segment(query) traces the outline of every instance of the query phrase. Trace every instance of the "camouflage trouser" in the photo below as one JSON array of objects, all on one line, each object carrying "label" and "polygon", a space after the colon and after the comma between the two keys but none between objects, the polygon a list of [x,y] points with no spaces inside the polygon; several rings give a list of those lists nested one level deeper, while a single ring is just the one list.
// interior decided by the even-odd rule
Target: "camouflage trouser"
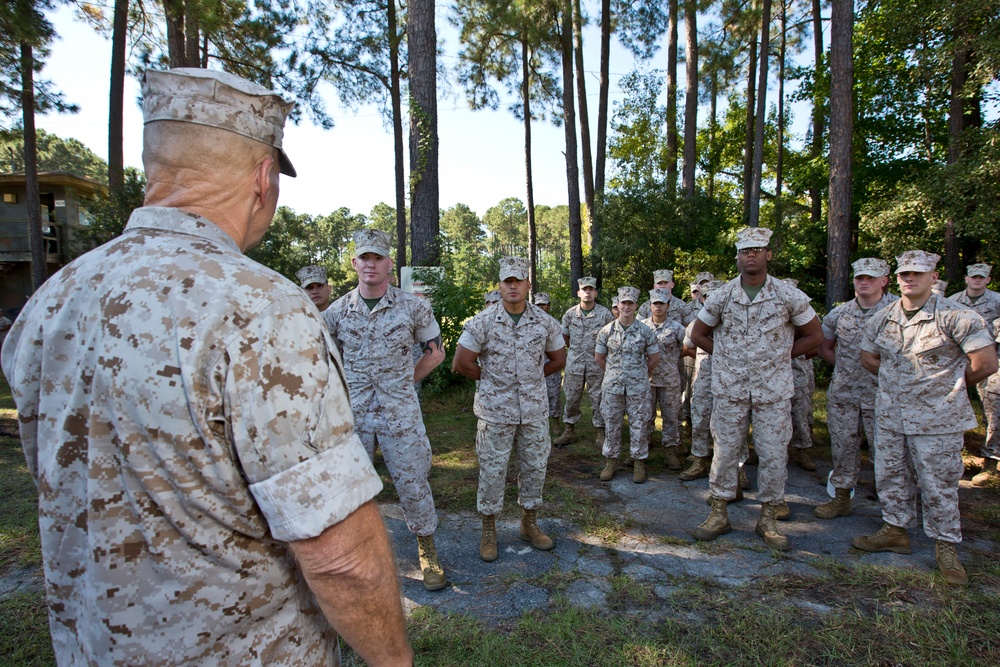
[{"label": "camouflage trouser", "polygon": [[934,435],[907,435],[879,427],[877,435],[877,444],[875,448],[875,468],[876,484],[884,521],[896,527],[912,528],[917,525],[917,492],[920,492],[924,531],[932,539],[955,543],[962,542],[959,507],[958,488],[964,469],[961,453],[964,437],[963,432]]},{"label": "camouflage trouser", "polygon": [[691,434],[692,440],[691,455],[698,457],[708,457],[711,452],[712,443],[710,425],[710,421],[714,399],[711,390],[711,373],[701,373],[694,381],[691,394]]},{"label": "camouflage trouser", "polygon": [[560,389],[562,381],[562,376],[560,372],[551,374],[545,378],[547,390],[549,411],[549,417],[554,419],[559,417],[561,413],[560,398]]},{"label": "camouflage trouser", "polygon": [[691,402],[693,385],[695,358],[687,356],[681,356],[682,366],[681,379],[682,383],[681,390],[681,405],[680,416],[681,420],[687,420],[690,424],[691,412]]},{"label": "camouflage trouser", "polygon": [[812,388],[808,385],[803,386],[795,385],[795,392],[791,401],[792,434],[789,446],[802,449],[811,447],[813,444],[811,427],[813,406],[812,401]]},{"label": "camouflage trouser", "polygon": [[565,402],[563,421],[567,424],[576,424],[581,416],[580,406],[585,383],[592,406],[592,419],[594,428],[603,428],[605,424],[601,411],[603,371],[587,369],[584,374],[566,372],[564,376],[563,387],[566,403]]},{"label": "camouflage trouser", "polygon": [[626,411],[629,418],[630,454],[633,459],[644,459],[648,458],[650,396],[647,385],[646,391],[628,394],[605,393],[601,405],[606,431],[602,454],[606,457],[617,458],[620,453],[623,422]]},{"label": "camouflage trouser", "polygon": [[981,452],[984,457],[1000,460],[1000,425],[998,421],[1000,417],[1000,394],[985,391],[980,384],[979,393],[981,398],[986,426],[986,439]]},{"label": "camouflage trouser", "polygon": [[856,487],[861,459],[860,450],[862,438],[862,426],[869,442],[874,447],[875,437],[874,424],[875,426],[874,409],[863,409],[860,405],[844,403],[834,400],[829,400],[827,406],[827,419],[831,442],[831,451],[833,463],[831,482],[835,488],[848,489]]},{"label": "camouflage trouser", "polygon": [[711,419],[711,430],[715,445],[715,449],[710,476],[710,492],[713,497],[734,500],[738,486],[738,471],[742,456],[747,446],[747,431],[752,420],[754,444],[759,457],[758,472],[758,500],[762,503],[774,503],[783,501],[785,484],[787,477],[787,444],[791,435],[791,410],[790,399],[771,403],[756,403],[740,401],[717,396],[714,401]]},{"label": "camouflage trouser", "polygon": [[680,440],[678,428],[680,401],[680,392],[678,388],[672,387],[664,387],[650,386],[651,407],[650,414],[650,421],[646,432],[651,436],[655,428],[655,422],[657,406],[659,406],[662,424],[662,444],[666,447],[680,446]]},{"label": "camouflage trouser", "polygon": [[380,448],[396,489],[408,528],[412,532],[420,536],[430,535],[435,532],[438,520],[428,479],[432,458],[431,446],[427,437],[420,410],[414,394],[413,404],[389,409],[381,406],[377,396],[373,396],[367,406],[355,406],[355,430],[369,455],[373,460],[376,447]]},{"label": "camouflage trouser", "polygon": [[525,509],[537,509],[541,506],[548,459],[551,448],[547,418],[535,423],[518,424],[503,424],[487,422],[480,419],[477,426],[476,449],[480,469],[477,502],[478,513],[486,515],[497,515],[502,511],[508,463],[512,451],[516,445],[518,460],[518,471],[519,505]]}]

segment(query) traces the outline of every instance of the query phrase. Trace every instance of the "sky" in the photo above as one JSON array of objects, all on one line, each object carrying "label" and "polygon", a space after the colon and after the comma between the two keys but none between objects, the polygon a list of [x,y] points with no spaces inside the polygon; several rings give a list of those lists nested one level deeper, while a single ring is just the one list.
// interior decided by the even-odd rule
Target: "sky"
[{"label": "sky", "polygon": [[[297,169],[297,178],[282,177],[279,203],[301,213],[321,215],[345,206],[353,213],[367,213],[380,201],[394,205],[392,128],[386,127],[377,108],[370,106],[355,112],[342,110],[331,87],[326,103],[336,125],[328,131],[317,127],[304,118],[300,125],[286,126],[284,149]],[[526,200],[523,124],[502,107],[499,111],[469,109],[458,86],[452,86],[453,95],[438,100],[440,208],[445,209],[462,202],[481,215],[508,196]],[[61,137],[78,139],[103,158],[107,159],[107,126],[111,41],[76,19],[71,8],[63,6],[49,15],[60,38],[53,44],[42,77],[54,82],[68,100],[80,106],[79,114],[50,114],[36,118],[38,127]],[[548,123],[532,123],[534,191],[535,204],[558,206],[567,202],[563,128]],[[130,77],[126,83],[124,145],[126,166],[141,168],[142,116],[136,103],[140,84]],[[585,32],[587,85],[592,125],[596,125],[598,78],[598,34],[595,27]],[[630,54],[613,42],[611,65],[611,104],[622,98],[618,80],[636,67]],[[439,5],[439,39],[447,39],[438,67],[454,67],[458,51],[454,30],[448,27]],[[798,109],[792,131],[804,134],[808,118],[808,106]],[[662,52],[644,68],[665,68],[666,55]],[[679,94],[683,95],[684,65],[679,67]],[[683,113],[683,96],[677,104]],[[706,107],[699,112],[704,119]]]}]

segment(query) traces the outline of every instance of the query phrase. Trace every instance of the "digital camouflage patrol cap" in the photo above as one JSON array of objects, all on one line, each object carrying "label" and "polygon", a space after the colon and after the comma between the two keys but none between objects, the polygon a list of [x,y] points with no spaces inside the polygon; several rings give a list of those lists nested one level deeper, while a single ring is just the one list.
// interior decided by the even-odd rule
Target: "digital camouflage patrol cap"
[{"label": "digital camouflage patrol cap", "polygon": [[649,299],[650,303],[662,303],[669,304],[670,300],[670,292],[663,288],[655,288],[650,290],[649,291]]},{"label": "digital camouflage patrol cap", "polygon": [[499,302],[502,298],[498,290],[491,290],[491,291],[484,293],[484,302],[488,304],[493,304]]},{"label": "digital camouflage patrol cap", "polygon": [[654,284],[660,282],[673,282],[673,271],[668,269],[660,269],[654,271],[653,275],[654,279]]},{"label": "digital camouflage patrol cap", "polygon": [[897,266],[895,273],[912,272],[917,272],[924,273],[934,271],[941,258],[939,255],[921,250],[909,250],[904,252],[896,258]]},{"label": "digital camouflage patrol cap", "polygon": [[578,279],[578,289],[581,289],[585,287],[591,287],[597,290],[597,278],[589,276],[585,276]]},{"label": "digital camouflage patrol cap", "polygon": [[537,305],[551,304],[550,294],[543,292],[539,292],[534,295],[533,300],[533,304]]},{"label": "digital camouflage patrol cap", "polygon": [[527,279],[529,274],[529,264],[527,258],[517,257],[503,257],[500,262],[499,280],[503,281],[511,277],[521,280]]},{"label": "digital camouflage patrol cap", "polygon": [[385,257],[389,256],[391,251],[391,240],[388,234],[384,231],[373,229],[363,229],[354,232],[353,237],[355,245],[355,256],[358,257],[366,253],[373,253]]},{"label": "digital camouflage patrol cap", "polygon": [[712,273],[708,272],[700,272],[696,275],[695,282],[701,284],[705,282],[711,281],[715,279],[715,277]]},{"label": "digital camouflage patrol cap", "polygon": [[737,239],[735,245],[738,250],[753,248],[767,248],[769,245],[769,241],[773,233],[771,229],[763,227],[747,227],[737,232]]},{"label": "digital camouflage patrol cap", "polygon": [[268,89],[229,73],[199,68],[177,68],[169,70],[146,70],[142,86],[144,124],[159,121],[183,122],[223,129],[278,149],[280,172],[285,175],[296,177],[296,171],[282,148],[285,119],[295,103],[286,101]]},{"label": "digital camouflage patrol cap", "polygon": [[317,265],[312,265],[301,268],[295,275],[300,282],[300,287],[305,288],[314,283],[327,284],[327,273],[325,267]]},{"label": "digital camouflage patrol cap", "polygon": [[861,258],[852,263],[853,272],[855,277],[861,276],[880,277],[889,275],[890,267],[886,261],[878,258],[868,258]]},{"label": "digital camouflage patrol cap", "polygon": [[992,266],[984,263],[979,263],[967,266],[967,276],[971,277],[976,276],[986,278],[990,278]]},{"label": "digital camouflage patrol cap", "polygon": [[623,286],[618,289],[618,303],[629,301],[634,303],[638,303],[639,292],[638,288],[631,286]]},{"label": "digital camouflage patrol cap", "polygon": [[701,286],[701,292],[703,296],[707,296],[713,292],[723,287],[725,284],[723,281],[713,280],[708,282]]}]

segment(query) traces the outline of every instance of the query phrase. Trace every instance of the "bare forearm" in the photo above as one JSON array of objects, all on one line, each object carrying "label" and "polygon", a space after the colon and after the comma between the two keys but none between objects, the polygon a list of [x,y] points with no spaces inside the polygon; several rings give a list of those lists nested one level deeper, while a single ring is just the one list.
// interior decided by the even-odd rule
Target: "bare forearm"
[{"label": "bare forearm", "polygon": [[836,351],[836,341],[824,338],[824,340],[820,345],[818,352],[820,357],[832,365],[835,365],[836,361],[835,357]]},{"label": "bare forearm", "polygon": [[647,370],[648,374],[652,374],[654,370],[658,365],[660,360],[660,356],[658,353],[649,356],[647,360]]},{"label": "bare forearm", "polygon": [[793,342],[791,356],[792,358],[813,353],[820,345],[824,339],[821,326],[818,319],[814,317],[810,322],[798,328],[802,336]]},{"label": "bare forearm", "polygon": [[997,354],[996,349],[991,346],[974,351],[968,354],[969,362],[966,368],[965,375],[967,384],[971,386],[977,384],[997,372],[998,368]]},{"label": "bare forearm", "polygon": [[440,336],[433,340],[421,343],[423,355],[414,367],[414,381],[419,382],[428,375],[444,361],[446,354],[441,345],[441,340]]},{"label": "bare forearm", "polygon": [[477,364],[478,354],[472,352],[461,345],[458,345],[453,360],[453,370],[458,373],[470,379],[477,380],[481,380],[481,367]]},{"label": "bare forearm", "polygon": [[595,353],[595,362],[602,370],[606,370],[606,354]]},{"label": "bare forearm", "polygon": [[866,351],[861,351],[861,361],[864,368],[873,374],[878,375],[881,361],[880,356]]},{"label": "bare forearm", "polygon": [[316,538],[289,543],[308,584],[315,595],[328,621],[354,650],[371,666],[412,666],[413,657],[407,636],[393,554],[384,525],[374,502],[370,501]]}]

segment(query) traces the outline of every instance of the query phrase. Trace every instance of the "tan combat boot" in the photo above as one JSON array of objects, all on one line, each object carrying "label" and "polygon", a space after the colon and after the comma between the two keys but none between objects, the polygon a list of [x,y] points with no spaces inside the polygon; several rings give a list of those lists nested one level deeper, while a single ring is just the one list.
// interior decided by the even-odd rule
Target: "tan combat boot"
[{"label": "tan combat boot", "polygon": [[682,470],[684,466],[678,455],[677,446],[666,447],[665,454],[665,462],[668,468],[673,471]]},{"label": "tan combat boot", "polygon": [[959,560],[955,544],[937,539],[935,546],[935,550],[936,562],[943,577],[947,583],[959,585],[964,585],[968,584],[968,577],[964,568]]},{"label": "tan combat boot", "polygon": [[639,459],[634,460],[633,483],[640,484],[647,482],[647,475],[644,464],[646,460]]},{"label": "tan combat boot", "polygon": [[901,554],[912,554],[909,537],[905,528],[893,526],[885,522],[880,529],[871,535],[855,537],[851,543],[854,548],[871,552],[881,552],[888,551]]},{"label": "tan combat boot", "polygon": [[815,462],[813,462],[806,448],[800,448],[794,447],[789,449],[788,461],[807,471],[816,471],[817,469]]},{"label": "tan combat boot", "polygon": [[553,540],[543,533],[539,528],[537,524],[536,510],[522,509],[522,515],[519,535],[521,540],[529,542],[536,549],[544,551],[552,550],[554,546]]},{"label": "tan combat boot", "polygon": [[708,476],[711,468],[711,457],[693,457],[687,468],[682,471],[678,477],[682,481],[689,481]]},{"label": "tan combat boot", "polygon": [[483,561],[492,562],[498,558],[497,537],[495,521],[495,516],[489,515],[482,515],[482,535],[480,545],[480,556]]},{"label": "tan combat boot", "polygon": [[552,441],[553,445],[560,447],[564,446],[573,442],[576,440],[575,425],[567,423],[562,434],[560,435]]},{"label": "tan combat boot", "polygon": [[776,523],[776,516],[779,504],[775,503],[764,503],[762,507],[761,513],[755,528],[755,532],[762,537],[767,545],[774,549],[782,551],[788,551],[790,547],[788,540],[781,532]]},{"label": "tan combat boot", "polygon": [[985,486],[1000,473],[1000,461],[993,459],[985,458],[981,472],[972,477],[971,481],[974,486]]},{"label": "tan combat boot", "polygon": [[604,442],[605,444],[606,432],[605,427],[595,427],[595,446],[599,449],[603,448]]},{"label": "tan combat boot", "polygon": [[832,519],[841,516],[849,516],[853,513],[850,489],[846,489],[836,488],[836,497],[825,503],[816,507],[814,511],[815,516],[822,519]]},{"label": "tan combat boot", "polygon": [[779,521],[788,521],[791,517],[790,509],[786,501],[782,501],[775,504],[776,509],[775,512],[775,519]]},{"label": "tan combat boot", "polygon": [[613,478],[617,465],[616,459],[612,458],[607,458],[604,468],[600,474],[600,481],[609,481]]},{"label": "tan combat boot", "polygon": [[692,535],[698,540],[703,541],[708,541],[713,540],[721,535],[730,533],[732,530],[728,515],[727,508],[728,502],[724,499],[712,497],[711,502],[712,509],[708,518],[700,525],[692,531]]},{"label": "tan combat boot", "polygon": [[423,584],[426,590],[432,591],[440,590],[446,586],[446,577],[437,555],[432,534],[427,536],[417,536],[419,558],[423,579]]}]

